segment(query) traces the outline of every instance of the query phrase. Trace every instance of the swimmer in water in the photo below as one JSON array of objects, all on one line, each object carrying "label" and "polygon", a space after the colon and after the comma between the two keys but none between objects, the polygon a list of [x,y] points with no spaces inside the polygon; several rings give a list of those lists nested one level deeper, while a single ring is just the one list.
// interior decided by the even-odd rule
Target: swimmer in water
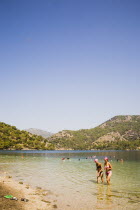
[{"label": "swimmer in water", "polygon": [[108,162],[108,158],[106,157],[105,156],[104,161],[105,161],[104,166],[106,176],[107,184],[110,184],[110,178],[112,174],[112,165]]},{"label": "swimmer in water", "polygon": [[94,161],[96,164],[97,178],[97,183],[99,183],[99,179],[100,177],[103,184],[103,172],[101,163],[98,162],[98,159],[95,159]]}]

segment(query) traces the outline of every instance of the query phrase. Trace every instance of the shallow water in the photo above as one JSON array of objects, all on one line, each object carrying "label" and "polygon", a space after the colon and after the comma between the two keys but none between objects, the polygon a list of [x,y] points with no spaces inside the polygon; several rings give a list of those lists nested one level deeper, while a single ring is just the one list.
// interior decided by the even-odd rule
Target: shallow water
[{"label": "shallow water", "polygon": [[[50,199],[57,200],[57,205],[58,209],[80,210],[103,209],[140,209],[140,151],[53,151],[51,152],[45,151],[0,151],[0,173],[8,172],[8,174],[13,176],[16,180],[25,182],[29,184],[33,187],[41,187],[49,192],[48,196]],[[111,185],[101,184],[96,184],[96,168],[93,160],[95,156],[99,159],[102,164],[104,156],[108,156],[113,167],[113,174],[111,178]],[[125,159],[123,163],[116,160],[121,158]],[[62,160],[63,156],[67,159]]]}]

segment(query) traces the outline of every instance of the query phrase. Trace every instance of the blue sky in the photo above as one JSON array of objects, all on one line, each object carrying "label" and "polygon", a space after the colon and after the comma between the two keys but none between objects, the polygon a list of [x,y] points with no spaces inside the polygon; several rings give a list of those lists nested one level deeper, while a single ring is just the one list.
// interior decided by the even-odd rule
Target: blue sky
[{"label": "blue sky", "polygon": [[1,98],[0,103],[0,121],[16,126],[21,129],[32,128],[44,129],[52,132],[56,132],[65,129],[70,129],[74,130],[94,127],[116,115],[136,114],[140,114],[140,18],[140,0],[23,0],[0,0],[0,94]]}]

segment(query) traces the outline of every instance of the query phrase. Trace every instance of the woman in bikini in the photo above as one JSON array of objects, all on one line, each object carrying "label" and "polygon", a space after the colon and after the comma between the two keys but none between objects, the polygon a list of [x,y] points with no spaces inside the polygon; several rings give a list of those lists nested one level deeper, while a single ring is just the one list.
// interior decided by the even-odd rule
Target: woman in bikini
[{"label": "woman in bikini", "polygon": [[112,165],[108,162],[108,158],[106,157],[105,156],[104,161],[105,161],[104,166],[106,176],[107,184],[110,184],[110,178],[112,174]]},{"label": "woman in bikini", "polygon": [[97,183],[99,182],[99,178],[100,176],[102,183],[103,181],[103,174],[102,167],[101,163],[98,162],[98,159],[95,159],[94,161],[96,164],[97,178]]}]

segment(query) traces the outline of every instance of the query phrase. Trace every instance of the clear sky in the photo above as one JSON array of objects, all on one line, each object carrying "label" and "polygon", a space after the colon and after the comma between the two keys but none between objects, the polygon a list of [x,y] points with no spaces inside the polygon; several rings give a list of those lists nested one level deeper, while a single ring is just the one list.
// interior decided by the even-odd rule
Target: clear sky
[{"label": "clear sky", "polygon": [[65,129],[70,129],[74,130],[94,127],[116,115],[140,114],[140,0],[0,0],[0,121],[13,125],[20,129],[35,128],[44,129],[48,131],[55,132]]}]

